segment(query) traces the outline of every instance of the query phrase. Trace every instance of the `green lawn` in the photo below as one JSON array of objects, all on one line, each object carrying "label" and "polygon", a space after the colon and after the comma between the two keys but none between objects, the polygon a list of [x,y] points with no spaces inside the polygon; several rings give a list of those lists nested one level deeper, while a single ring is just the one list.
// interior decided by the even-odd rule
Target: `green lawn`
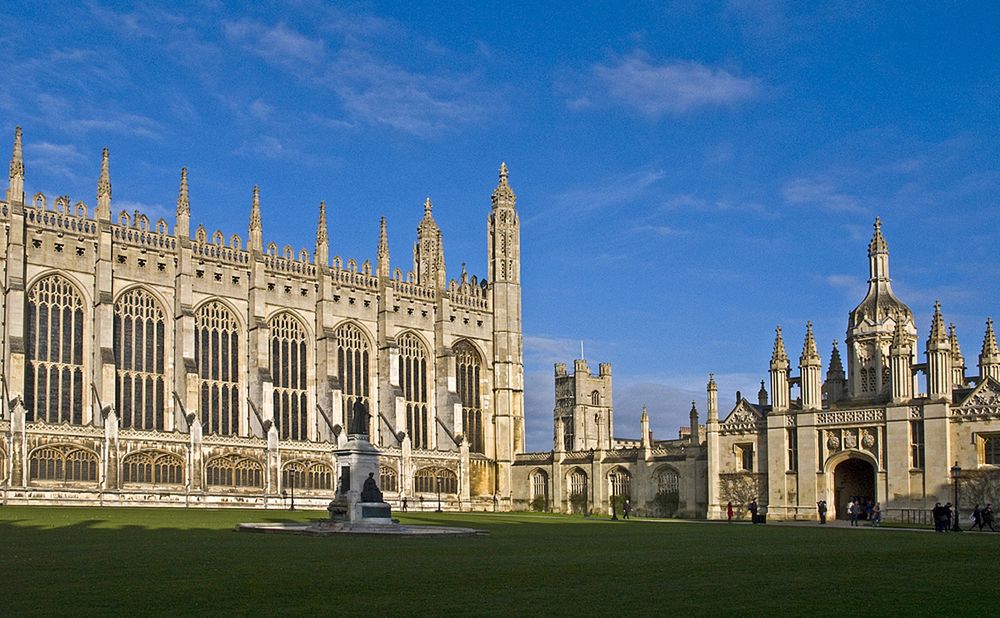
[{"label": "green lawn", "polygon": [[996,611],[1000,595],[992,570],[1000,550],[1000,534],[939,534],[888,530],[763,526],[668,522],[614,522],[553,515],[509,514],[409,514],[402,523],[448,524],[488,529],[491,535],[467,538],[315,537],[237,533],[232,527],[240,521],[301,520],[323,516],[316,512],[155,509],[0,507],[0,614],[16,616],[60,613],[143,614],[350,614],[355,615],[454,614],[653,616],[671,614],[827,614],[862,616]]}]

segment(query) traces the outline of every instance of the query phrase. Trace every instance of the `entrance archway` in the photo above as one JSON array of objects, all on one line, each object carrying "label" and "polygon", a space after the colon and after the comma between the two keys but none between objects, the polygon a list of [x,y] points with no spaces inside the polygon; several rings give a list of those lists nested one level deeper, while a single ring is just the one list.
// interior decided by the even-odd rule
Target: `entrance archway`
[{"label": "entrance archway", "polygon": [[847,508],[849,501],[860,499],[866,502],[875,500],[875,470],[871,463],[859,458],[848,458],[838,464],[834,470],[834,501],[837,519],[849,519],[849,514]]}]

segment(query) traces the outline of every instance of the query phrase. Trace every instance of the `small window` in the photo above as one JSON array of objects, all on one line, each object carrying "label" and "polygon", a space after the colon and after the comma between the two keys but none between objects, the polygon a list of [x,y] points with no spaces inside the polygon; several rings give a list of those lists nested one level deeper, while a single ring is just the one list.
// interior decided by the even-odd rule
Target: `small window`
[{"label": "small window", "polygon": [[910,422],[911,467],[915,469],[920,469],[924,468],[924,430],[923,421],[915,420]]},{"label": "small window", "polygon": [[992,436],[984,439],[984,463],[991,465],[1000,465],[1000,436]]},{"label": "small window", "polygon": [[786,431],[787,453],[787,471],[797,472],[797,434],[795,428],[788,428]]},{"label": "small window", "polygon": [[744,444],[737,447],[738,453],[740,457],[740,465],[742,470],[749,471],[753,471],[754,467],[754,461],[753,444]]},{"label": "small window", "polygon": [[595,406],[601,405],[601,400],[600,393],[596,390],[591,393],[591,404]]}]

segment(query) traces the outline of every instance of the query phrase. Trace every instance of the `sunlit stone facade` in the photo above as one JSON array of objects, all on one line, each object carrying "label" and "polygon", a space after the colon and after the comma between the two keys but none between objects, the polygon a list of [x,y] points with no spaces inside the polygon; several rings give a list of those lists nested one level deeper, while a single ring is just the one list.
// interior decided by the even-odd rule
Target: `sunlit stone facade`
[{"label": "sunlit stone facade", "polygon": [[391,266],[384,218],[374,263],[330,256],[325,207],[320,204],[314,251],[263,243],[267,212],[257,187],[253,187],[247,236],[192,228],[187,172],[182,169],[175,222],[152,221],[140,212],[114,212],[107,150],[102,157],[95,207],[68,197],[25,196],[21,131],[16,133],[5,202],[0,203],[2,363],[3,405],[0,414],[0,475],[5,503],[157,504],[287,506],[293,493],[300,504],[326,505],[336,488],[334,449],[345,441],[356,401],[368,404],[371,441],[382,449],[381,482],[390,503],[445,508],[510,508],[513,454],[524,450],[519,221],[505,165],[489,206],[483,209],[488,236],[488,276],[446,279],[443,238],[426,200],[411,263],[402,269]]}]

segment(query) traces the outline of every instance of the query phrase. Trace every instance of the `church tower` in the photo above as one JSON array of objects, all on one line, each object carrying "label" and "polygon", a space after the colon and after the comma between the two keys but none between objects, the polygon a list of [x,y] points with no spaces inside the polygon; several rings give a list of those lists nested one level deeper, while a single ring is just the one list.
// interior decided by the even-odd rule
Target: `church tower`
[{"label": "church tower", "polygon": [[509,184],[507,166],[502,162],[499,172],[499,182],[492,194],[492,209],[488,219],[488,269],[489,291],[493,313],[493,338],[494,410],[497,464],[500,469],[499,488],[502,495],[510,495],[509,469],[515,454],[525,450],[524,422],[524,374],[522,345],[519,218],[516,209],[516,196]]},{"label": "church tower", "polygon": [[876,218],[873,235],[869,245],[869,272],[868,291],[864,299],[850,314],[846,342],[848,350],[848,389],[850,399],[889,399],[891,367],[890,354],[897,319],[904,321],[904,338],[911,350],[916,348],[916,331],[912,311],[893,293],[889,276],[888,245],[882,233],[880,219]]}]

